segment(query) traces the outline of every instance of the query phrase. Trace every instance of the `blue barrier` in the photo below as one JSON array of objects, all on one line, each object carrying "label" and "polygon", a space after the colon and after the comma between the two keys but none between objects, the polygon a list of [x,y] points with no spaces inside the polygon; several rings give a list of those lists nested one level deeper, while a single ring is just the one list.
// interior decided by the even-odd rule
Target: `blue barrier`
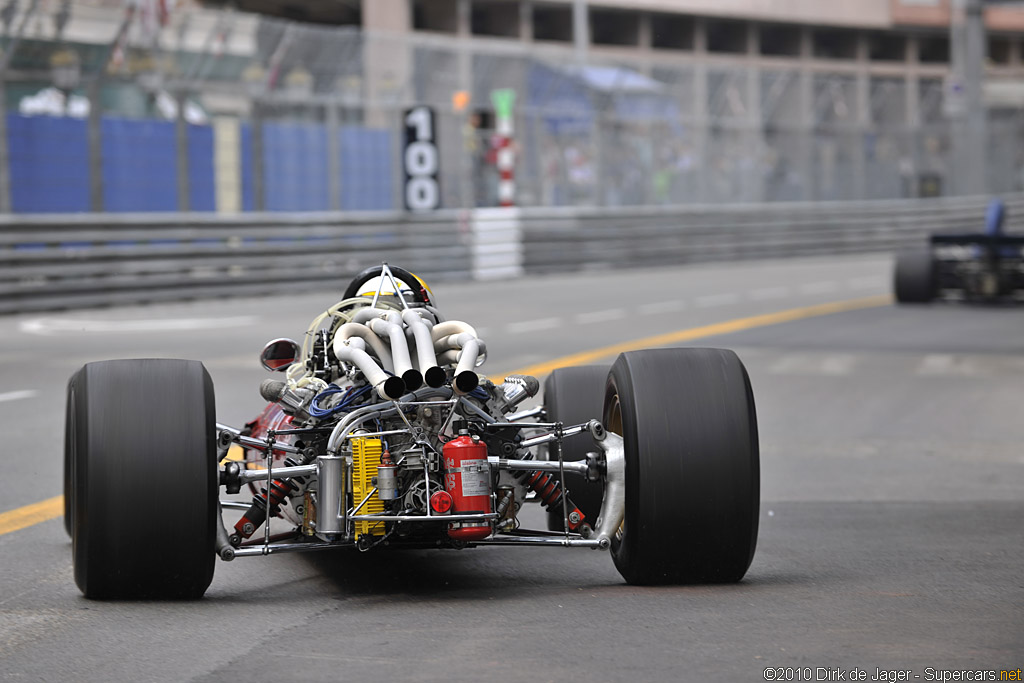
[{"label": "blue barrier", "polygon": [[103,190],[105,210],[115,212],[175,211],[178,207],[177,167],[174,123],[149,120],[135,120],[106,117],[101,121]]},{"label": "blue barrier", "polygon": [[[340,127],[336,148],[327,149],[327,128],[321,124],[268,122],[263,125],[263,207],[270,211],[322,211],[330,208],[328,154],[335,154],[340,166],[339,191],[342,210],[359,211],[390,210],[395,206],[394,141],[391,131],[352,126]],[[90,208],[90,172],[87,122],[78,118],[8,115],[12,208],[19,213],[89,212]],[[111,212],[177,211],[179,196],[175,122],[105,117],[100,121],[104,210]],[[188,162],[188,204],[192,211],[217,211],[214,131],[211,126],[188,125],[186,131]],[[248,212],[257,209],[252,126],[244,122],[240,127],[240,153],[241,209]]]},{"label": "blue barrier", "polygon": [[296,123],[267,123],[263,125],[264,198],[266,211],[323,211],[329,209],[327,141],[327,132],[325,126],[318,124]]},{"label": "blue barrier", "polygon": [[389,131],[358,127],[342,127],[339,132],[339,150],[341,178],[341,209],[346,210],[389,210],[394,208],[392,173],[393,140]]},{"label": "blue barrier", "polygon": [[214,136],[212,127],[204,125],[187,125],[189,197],[189,208],[193,211],[216,211],[214,153]]},{"label": "blue barrier", "polygon": [[58,212],[83,212],[90,210],[90,185],[89,156],[86,122],[78,119],[40,116],[27,117],[16,114],[7,114],[8,145],[10,164],[10,190],[13,211],[21,213]]},{"label": "blue barrier", "polygon": [[253,161],[252,126],[248,123],[241,123],[239,131],[241,175],[241,211],[255,211],[256,207],[253,174]]}]

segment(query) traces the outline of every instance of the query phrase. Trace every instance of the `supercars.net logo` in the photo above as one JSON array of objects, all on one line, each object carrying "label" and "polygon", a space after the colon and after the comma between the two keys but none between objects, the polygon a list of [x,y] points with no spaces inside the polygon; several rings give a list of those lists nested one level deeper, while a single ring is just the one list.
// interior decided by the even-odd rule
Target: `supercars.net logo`
[{"label": "supercars.net logo", "polygon": [[926,667],[921,674],[905,669],[860,668],[856,667],[846,669],[839,667],[767,667],[763,673],[764,680],[769,681],[909,681],[917,680],[932,681],[1023,681],[1021,669],[987,670],[967,670],[937,669],[933,667]]}]

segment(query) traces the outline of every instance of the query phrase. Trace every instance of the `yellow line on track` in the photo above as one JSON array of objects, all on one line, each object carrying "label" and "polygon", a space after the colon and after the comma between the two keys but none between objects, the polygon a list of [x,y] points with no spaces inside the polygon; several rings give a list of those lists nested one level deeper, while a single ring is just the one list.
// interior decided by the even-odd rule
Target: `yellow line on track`
[{"label": "yellow line on track", "polygon": [[[590,363],[610,357],[626,351],[670,345],[808,318],[886,305],[892,302],[890,294],[815,305],[748,317],[681,330],[625,342],[566,356],[504,374],[543,376],[558,368]],[[0,535],[7,534],[63,515],[63,496],[56,497],[8,511],[0,514]]]},{"label": "yellow line on track", "polygon": [[10,533],[63,515],[64,511],[63,495],[11,510],[0,514],[0,535]]}]

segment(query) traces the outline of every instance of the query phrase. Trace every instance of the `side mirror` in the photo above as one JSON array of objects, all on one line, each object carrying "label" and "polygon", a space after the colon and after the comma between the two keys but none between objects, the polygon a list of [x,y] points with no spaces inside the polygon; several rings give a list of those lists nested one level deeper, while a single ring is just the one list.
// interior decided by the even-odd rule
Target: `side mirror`
[{"label": "side mirror", "polygon": [[300,352],[299,345],[294,340],[286,338],[279,338],[267,343],[260,354],[260,361],[262,366],[269,371],[284,371],[297,360]]}]

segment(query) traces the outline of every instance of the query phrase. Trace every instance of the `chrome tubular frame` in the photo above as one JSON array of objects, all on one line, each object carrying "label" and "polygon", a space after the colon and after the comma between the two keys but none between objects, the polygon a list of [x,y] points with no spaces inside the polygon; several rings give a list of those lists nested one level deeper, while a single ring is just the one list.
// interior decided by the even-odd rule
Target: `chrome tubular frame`
[{"label": "chrome tubular frame", "polygon": [[471,545],[518,546],[578,547],[597,549],[604,549],[607,547],[602,544],[600,539],[585,539],[581,537],[545,536],[534,537],[528,536],[493,536],[486,539],[472,542]]},{"label": "chrome tubular frame", "polygon": [[305,552],[332,549],[354,544],[350,543],[327,543],[306,542],[302,543],[288,543],[248,546],[234,549],[234,557],[246,557],[259,556],[291,552]]},{"label": "chrome tubular frame", "polygon": [[479,513],[475,514],[433,515],[432,516],[422,515],[403,515],[381,514],[350,515],[350,521],[390,521],[413,522],[452,522],[475,521],[486,521],[498,518],[496,513]]},{"label": "chrome tubular frame", "polygon": [[506,421],[512,423],[529,418],[543,415],[545,411],[543,406],[538,406],[533,408],[528,409],[506,416]]},{"label": "chrome tubular frame", "polygon": [[[315,464],[307,465],[275,468],[272,472],[274,479],[286,479],[303,477],[318,474],[318,466]],[[242,470],[239,474],[240,481],[243,483],[248,483],[267,480],[271,474],[270,470],[262,469],[255,470]]]},{"label": "chrome tubular frame", "polygon": [[[317,456],[315,464],[262,470],[242,470],[240,479],[246,483],[274,478],[316,477],[320,503],[317,507],[317,533],[324,542],[274,543],[235,548],[228,544],[222,514],[224,508],[242,508],[248,505],[231,501],[222,501],[218,510],[217,554],[226,562],[234,558],[292,552],[303,552],[354,545],[346,530],[352,521],[417,522],[478,522],[496,519],[497,513],[456,515],[356,514],[363,504],[348,510],[344,504],[346,493],[347,457],[338,455]],[[604,454],[604,497],[593,532],[586,537],[575,535],[498,535],[470,543],[474,545],[573,547],[608,549],[624,518],[625,508],[625,456],[622,436],[605,431],[598,421],[562,429],[558,423],[498,423],[494,425],[521,428],[554,428],[552,432],[524,440],[522,446],[556,442],[566,436],[590,431],[596,447]],[[553,461],[523,460],[488,457],[489,466],[496,469],[559,472],[572,472],[586,476],[590,467],[586,461]],[[218,435],[228,434],[230,440],[265,452],[270,449],[297,453],[295,448],[279,442],[269,443],[242,436],[239,430],[217,423]],[[336,444],[346,439],[351,429],[372,413],[367,412],[348,421],[347,429],[336,429],[332,435]],[[451,406],[453,401],[435,402]],[[432,400],[421,404],[435,404]]]},{"label": "chrome tubular frame", "polygon": [[566,461],[560,466],[559,461],[521,460],[499,458],[495,456],[489,456],[488,461],[491,466],[502,470],[558,472],[562,469],[585,476],[588,472],[588,465],[586,461]]},{"label": "chrome tubular frame", "polygon": [[246,447],[265,452],[269,449],[282,452],[291,453],[300,453],[300,450],[289,444],[275,441],[270,445],[266,440],[255,439],[251,437],[242,435],[238,429],[217,422],[215,426],[217,433],[218,439],[225,439],[229,442],[233,442]]}]

